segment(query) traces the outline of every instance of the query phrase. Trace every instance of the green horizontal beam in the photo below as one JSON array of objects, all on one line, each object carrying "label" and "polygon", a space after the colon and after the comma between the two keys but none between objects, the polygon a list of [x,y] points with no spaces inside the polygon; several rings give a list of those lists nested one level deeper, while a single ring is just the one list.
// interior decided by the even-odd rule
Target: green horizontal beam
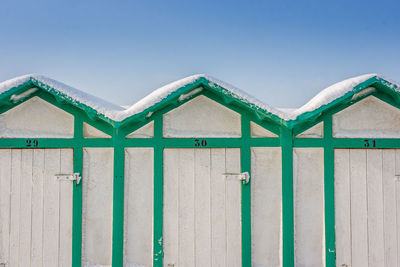
[{"label": "green horizontal beam", "polygon": [[324,145],[324,139],[320,138],[297,138],[293,140],[293,146],[296,147],[323,147]]},{"label": "green horizontal beam", "polygon": [[400,148],[400,139],[383,139],[365,138],[343,139],[333,138],[335,139],[332,139],[334,149],[335,148],[365,148],[369,149],[380,148]]},{"label": "green horizontal beam", "polygon": [[245,145],[260,147],[279,147],[280,143],[279,138],[255,138],[249,139],[243,138],[163,138],[156,141],[152,139],[125,139],[123,143],[125,147],[147,147],[160,146],[164,147],[185,148],[206,148],[229,147],[239,147]]},{"label": "green horizontal beam", "polygon": [[294,140],[294,147],[321,147],[332,146],[335,148],[366,148],[370,149],[377,148],[400,148],[400,139],[393,139],[371,138],[334,138],[327,140],[328,139],[314,138],[298,138]]},{"label": "green horizontal beam", "polygon": [[[72,148],[76,146],[77,139],[67,138],[64,139],[60,138],[0,138],[0,148]],[[113,143],[111,139],[81,139],[82,145],[84,147],[112,147]]]},{"label": "green horizontal beam", "polygon": [[57,139],[47,138],[49,139],[43,138],[3,138],[5,139],[0,139],[0,148],[71,148],[75,146],[76,139]]}]

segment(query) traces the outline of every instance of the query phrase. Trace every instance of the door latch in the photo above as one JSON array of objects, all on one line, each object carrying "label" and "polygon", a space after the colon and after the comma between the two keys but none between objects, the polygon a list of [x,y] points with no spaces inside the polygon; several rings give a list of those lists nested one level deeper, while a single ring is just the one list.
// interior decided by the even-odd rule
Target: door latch
[{"label": "door latch", "polygon": [[222,176],[227,180],[235,180],[242,181],[244,185],[245,184],[248,184],[250,179],[250,176],[248,172],[245,172],[241,173],[223,173]]},{"label": "door latch", "polygon": [[72,174],[56,174],[55,176],[58,182],[59,181],[76,181],[77,184],[79,184],[82,178],[80,174],[78,173],[74,173]]}]

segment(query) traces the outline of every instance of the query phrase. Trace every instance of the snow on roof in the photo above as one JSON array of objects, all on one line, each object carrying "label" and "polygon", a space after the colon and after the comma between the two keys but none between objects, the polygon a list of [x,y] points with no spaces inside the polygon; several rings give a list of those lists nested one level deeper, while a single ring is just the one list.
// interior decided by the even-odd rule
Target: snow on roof
[{"label": "snow on roof", "polygon": [[79,103],[87,106],[95,110],[106,117],[112,118],[122,111],[124,110],[124,108],[114,104],[106,101],[98,97],[91,95],[62,83],[52,79],[46,77],[41,75],[31,74],[20,76],[0,83],[0,94],[1,94],[11,89],[19,86],[30,81],[35,81],[40,84],[48,87],[55,90],[56,95],[58,93],[69,99],[72,103]]},{"label": "snow on roof", "polygon": [[363,82],[373,77],[378,76],[377,74],[366,74],[347,79],[332,85],[324,89],[304,105],[299,108],[286,113],[287,115],[285,119],[288,120],[294,120],[300,115],[307,112],[310,112],[330,103],[339,98],[343,96],[350,91],[354,89],[358,85]]},{"label": "snow on roof", "polygon": [[227,90],[226,93],[230,95],[239,100],[262,109],[270,113],[283,115],[283,113],[278,110],[271,107],[259,101],[255,98],[249,95],[243,91],[231,85],[220,80],[205,74],[199,74],[184,78],[166,85],[156,90],[133,105],[125,111],[119,114],[118,120],[122,120],[126,118],[142,112],[148,108],[160,102],[167,97],[179,89],[187,85],[192,84],[202,78],[208,81],[212,84],[213,83]]},{"label": "snow on roof", "polygon": [[335,84],[323,90],[303,106],[297,109],[284,109],[274,108],[260,101],[237,88],[213,77],[203,74],[193,75],[166,85],[156,90],[136,103],[129,107],[122,107],[111,103],[49,78],[40,75],[28,74],[0,83],[0,94],[25,83],[31,80],[36,82],[40,85],[54,89],[56,93],[60,93],[74,103],[79,103],[87,106],[95,110],[105,117],[115,121],[122,121],[127,118],[136,115],[157,104],[181,88],[195,83],[202,79],[207,82],[212,87],[218,86],[222,88],[222,92],[266,113],[273,114],[284,120],[295,120],[299,115],[313,111],[336,100],[352,90],[361,83],[373,77],[380,77],[376,74],[367,74],[348,79]]}]

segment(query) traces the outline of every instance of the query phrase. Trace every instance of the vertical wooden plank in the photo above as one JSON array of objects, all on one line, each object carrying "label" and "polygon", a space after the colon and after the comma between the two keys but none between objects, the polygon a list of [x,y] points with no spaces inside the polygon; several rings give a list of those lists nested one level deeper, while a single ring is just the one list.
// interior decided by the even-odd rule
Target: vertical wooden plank
[{"label": "vertical wooden plank", "polygon": [[19,247],[20,251],[19,254],[19,262],[20,266],[31,266],[31,256],[30,258],[31,250],[31,207],[32,179],[32,169],[33,151],[31,150],[23,149],[21,153],[22,153],[21,158],[22,165],[21,166],[21,190],[20,207],[19,211],[21,220],[20,219],[19,232]]},{"label": "vertical wooden plank", "polygon": [[253,266],[282,266],[281,257],[281,223],[282,215],[281,194],[282,178],[281,148],[257,147],[251,148],[251,179],[250,179],[252,191],[251,211],[252,215],[252,262]]},{"label": "vertical wooden plank", "polygon": [[164,265],[172,264],[177,265],[179,257],[179,220],[178,222],[179,214],[179,172],[178,168],[179,164],[179,149],[164,149],[164,186],[163,184],[164,191],[164,208],[163,206],[164,216],[163,234],[164,240]]},{"label": "vertical wooden plank", "polygon": [[221,175],[226,172],[225,163],[225,149],[216,148],[211,150],[211,222],[212,226],[211,235],[211,249],[212,253],[211,258],[212,266],[226,266],[226,230],[225,225],[226,225],[225,202],[225,181]]},{"label": "vertical wooden plank", "polygon": [[384,243],[383,220],[383,202],[382,179],[382,150],[367,150],[367,200],[368,222],[368,260],[369,266],[384,266]]},{"label": "vertical wooden plank", "polygon": [[20,194],[21,172],[21,162],[22,150],[18,149],[13,149],[11,157],[12,161],[11,170],[11,209],[10,241],[10,251],[9,266],[18,266],[19,260],[19,225],[21,220],[19,211],[20,207]]},{"label": "vertical wooden plank", "polygon": [[[59,181],[59,188],[60,192],[59,197],[59,228],[59,266],[67,267],[72,265],[72,214],[73,204],[72,200],[73,190],[73,182],[69,181]],[[73,173],[73,151],[70,149],[61,149],[61,156],[60,160],[61,164],[60,169],[60,173],[71,174]]]},{"label": "vertical wooden plank", "polygon": [[58,254],[59,248],[59,182],[55,179],[55,174],[60,173],[60,149],[45,149],[45,165],[44,188],[44,206],[43,229],[43,266],[58,266],[59,262]]},{"label": "vertical wooden plank", "polygon": [[396,172],[395,167],[396,164],[395,159],[395,149],[384,149],[382,157],[383,157],[382,175],[383,183],[383,209],[384,231],[384,245],[385,261],[384,266],[397,266],[397,236],[395,233],[399,232],[396,224],[396,209],[396,185],[395,176]]},{"label": "vertical wooden plank", "polygon": [[211,250],[210,246],[211,240],[211,196],[210,183],[211,149],[196,149],[194,152],[195,188],[195,208],[194,212],[195,216],[195,266],[211,266]]},{"label": "vertical wooden plank", "polygon": [[363,267],[368,266],[368,243],[367,212],[367,204],[366,165],[366,151],[361,149],[350,149],[350,176],[351,184],[350,182],[351,192],[351,223],[352,245],[352,267]]},{"label": "vertical wooden plank", "polygon": [[294,168],[295,194],[294,196],[295,202],[295,260],[296,266],[312,266],[314,267],[325,266],[324,250],[324,201],[323,197],[324,165],[324,157],[322,148],[294,148]]},{"label": "vertical wooden plank", "polygon": [[153,158],[154,160],[153,148],[127,148],[125,152],[125,214],[124,218],[125,222],[125,266],[138,265],[151,266],[153,261],[152,257],[153,255],[153,196],[154,186],[153,188],[154,175]]},{"label": "vertical wooden plank", "polygon": [[[226,207],[225,205],[226,212],[226,226],[227,260],[227,266],[238,267],[242,265],[241,244],[242,246],[241,233],[241,181],[226,181]],[[226,173],[241,173],[240,160],[240,149],[234,148],[226,148]]]},{"label": "vertical wooden plank", "polygon": [[84,234],[83,259],[84,265],[111,265],[112,259],[112,224],[113,188],[113,176],[114,150],[111,148],[84,148],[83,163],[83,185],[85,192],[83,199],[84,207],[84,222],[83,226]]},{"label": "vertical wooden plank", "polygon": [[10,238],[9,234],[10,224],[10,211],[11,179],[11,149],[0,149],[0,260],[8,262],[9,260],[9,254]]},{"label": "vertical wooden plank", "polygon": [[195,261],[195,257],[194,253],[195,249],[194,245],[194,215],[194,174],[194,149],[180,149],[179,152],[180,156],[179,163],[179,224],[179,266],[194,266]]},{"label": "vertical wooden plank", "polygon": [[351,228],[350,197],[350,168],[349,149],[335,149],[335,164],[334,168],[335,176],[335,205],[336,239],[336,262],[338,266],[346,265],[351,267]]},{"label": "vertical wooden plank", "polygon": [[44,200],[43,191],[44,187],[45,165],[45,150],[41,149],[35,149],[33,153],[33,166],[32,189],[32,236],[31,259],[31,266],[43,266],[43,228]]}]

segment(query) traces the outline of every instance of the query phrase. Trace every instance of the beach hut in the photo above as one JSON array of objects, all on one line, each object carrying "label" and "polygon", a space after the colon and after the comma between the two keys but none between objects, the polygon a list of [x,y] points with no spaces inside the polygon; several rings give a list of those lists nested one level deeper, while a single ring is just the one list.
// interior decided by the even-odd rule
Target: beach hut
[{"label": "beach hut", "polygon": [[270,107],[232,86],[207,75],[194,75],[161,87],[129,108],[123,108],[43,76],[27,75],[0,83],[0,266],[225,266],[398,266],[397,258],[400,254],[400,118],[399,86],[373,73],[349,79],[327,88],[299,109],[291,110]]}]

